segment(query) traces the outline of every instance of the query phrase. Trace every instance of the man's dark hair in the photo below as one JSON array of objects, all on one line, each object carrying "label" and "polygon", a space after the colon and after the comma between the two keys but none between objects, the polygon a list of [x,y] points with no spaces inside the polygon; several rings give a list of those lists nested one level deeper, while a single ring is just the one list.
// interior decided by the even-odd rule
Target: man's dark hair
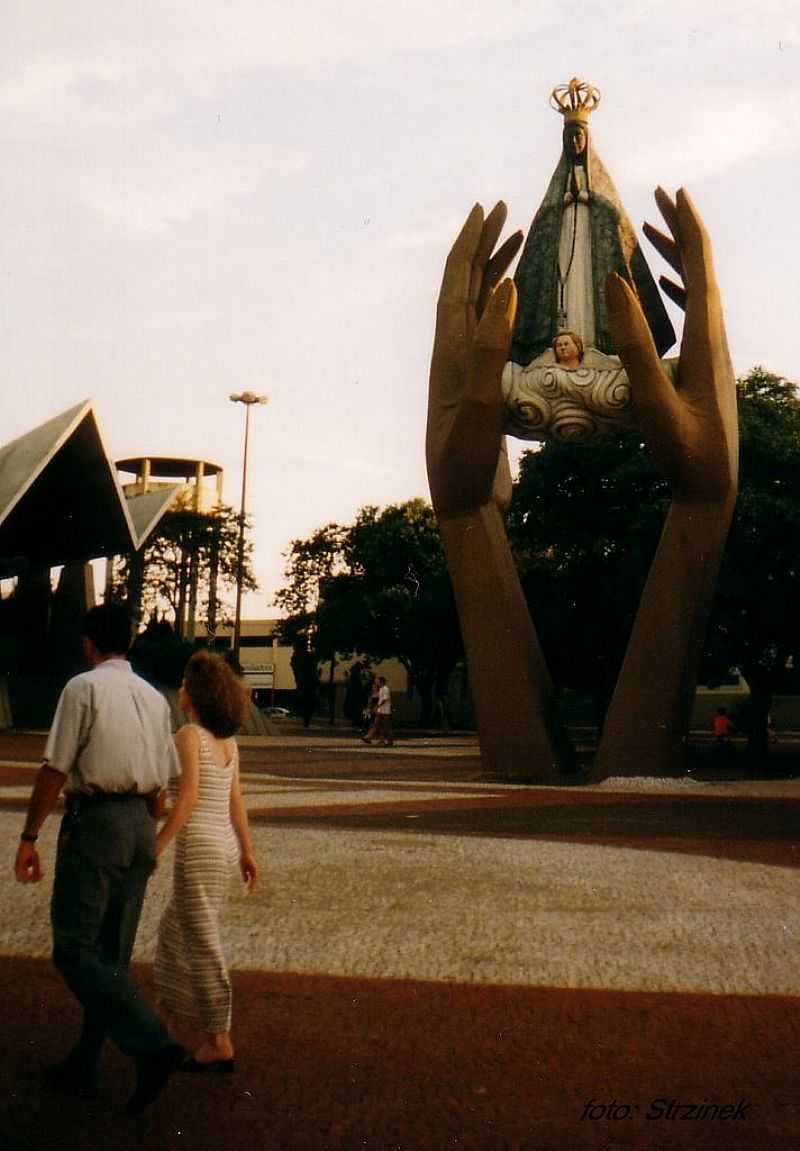
[{"label": "man's dark hair", "polygon": [[91,608],[86,614],[83,627],[83,633],[103,655],[128,653],[132,637],[132,623],[130,613],[123,604],[111,601]]}]

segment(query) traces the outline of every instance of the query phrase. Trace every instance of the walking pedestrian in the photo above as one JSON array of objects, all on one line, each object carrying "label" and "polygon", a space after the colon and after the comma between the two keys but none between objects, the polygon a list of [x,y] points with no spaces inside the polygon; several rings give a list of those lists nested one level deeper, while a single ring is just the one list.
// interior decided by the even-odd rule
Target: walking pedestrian
[{"label": "walking pedestrian", "polygon": [[157,837],[157,856],[176,838],[172,897],[160,923],[155,964],[155,977],[160,1010],[176,1039],[189,1031],[198,1039],[190,1044],[194,1055],[183,1067],[195,1072],[233,1072],[234,1052],[231,1034],[232,992],[220,935],[219,916],[237,860],[242,879],[252,889],[258,874],[251,843],[246,810],[241,793],[237,746],[234,735],[245,718],[246,697],[241,682],[224,658],[202,650],[193,655],[186,667],[178,700],[189,722],[178,731],[176,741],[181,770],[173,805]]},{"label": "walking pedestrian", "polygon": [[177,767],[168,706],[163,696],[133,672],[126,658],[131,640],[131,619],[123,605],[111,602],[92,608],[84,619],[84,652],[91,669],[70,679],[61,694],[31,797],[15,863],[15,876],[20,883],[40,882],[43,872],[36,844],[39,831],[64,790],[65,810],[59,833],[51,906],[54,963],[83,1010],[80,1039],[62,1062],[49,1069],[46,1080],[51,1090],[81,1098],[96,1097],[98,1064],[106,1036],[136,1063],[136,1086],[126,1105],[129,1113],[138,1113],[154,1101],[186,1054],[133,986],[128,970],[148,880],[155,866],[155,818],[159,796]]},{"label": "walking pedestrian", "polygon": [[362,734],[366,735],[374,723],[378,705],[379,689],[378,677],[373,676],[371,681],[368,701],[364,709],[363,718]]},{"label": "walking pedestrian", "polygon": [[377,738],[381,746],[393,746],[393,736],[391,720],[391,693],[385,677],[379,676],[377,680],[378,690],[374,720],[372,725],[366,735],[361,737],[363,742],[369,744]]}]

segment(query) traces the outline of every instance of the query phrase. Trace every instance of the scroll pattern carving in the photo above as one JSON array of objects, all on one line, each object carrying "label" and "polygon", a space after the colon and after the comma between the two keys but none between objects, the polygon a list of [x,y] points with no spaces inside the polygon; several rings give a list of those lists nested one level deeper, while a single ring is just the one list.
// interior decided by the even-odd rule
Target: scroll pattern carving
[{"label": "scroll pattern carving", "polygon": [[567,369],[556,364],[536,361],[525,367],[510,362],[506,364],[502,379],[505,408],[505,432],[517,438],[531,440],[557,439],[581,442],[634,424],[630,386],[626,375],[618,360],[592,352],[592,359],[606,361],[605,365],[583,365],[576,369]]}]

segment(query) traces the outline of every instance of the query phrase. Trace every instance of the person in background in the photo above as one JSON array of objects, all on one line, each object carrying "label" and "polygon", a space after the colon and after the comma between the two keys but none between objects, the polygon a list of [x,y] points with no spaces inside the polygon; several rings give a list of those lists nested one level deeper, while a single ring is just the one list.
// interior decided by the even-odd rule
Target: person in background
[{"label": "person in background", "polygon": [[713,720],[713,732],[717,746],[722,747],[730,746],[730,738],[734,730],[734,726],[724,706],[719,706]]},{"label": "person in background", "polygon": [[371,681],[369,697],[364,712],[364,724],[361,731],[366,735],[374,724],[377,711],[380,686],[379,687],[378,677],[373,676]]},{"label": "person in background", "polygon": [[366,735],[362,737],[362,741],[369,744],[376,738],[382,746],[393,746],[393,737],[391,721],[391,693],[384,676],[379,676],[377,680],[378,688],[378,695],[374,721]]}]

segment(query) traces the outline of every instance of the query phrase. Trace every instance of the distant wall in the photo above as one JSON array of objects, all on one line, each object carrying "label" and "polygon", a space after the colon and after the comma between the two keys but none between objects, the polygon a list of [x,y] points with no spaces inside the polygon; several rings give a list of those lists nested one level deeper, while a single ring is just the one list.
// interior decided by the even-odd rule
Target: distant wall
[{"label": "distant wall", "polygon": [[[242,729],[242,734],[251,735],[277,735],[275,727],[265,715],[251,701],[248,715]],[[170,707],[174,729],[176,730],[186,723],[186,717],[178,703],[178,689],[165,689],[163,693]]]}]

